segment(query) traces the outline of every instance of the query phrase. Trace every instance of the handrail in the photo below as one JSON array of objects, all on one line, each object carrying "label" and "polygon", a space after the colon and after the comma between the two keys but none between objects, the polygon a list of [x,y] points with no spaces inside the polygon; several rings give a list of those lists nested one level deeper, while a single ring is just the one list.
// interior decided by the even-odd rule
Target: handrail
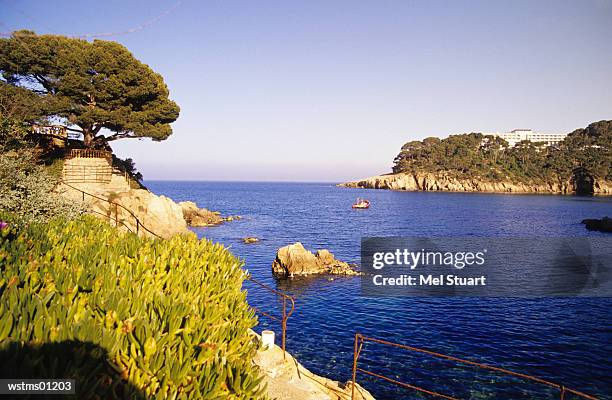
[{"label": "handrail", "polygon": [[[115,226],[117,226],[119,222],[120,223],[130,232],[132,233],[136,233],[122,220],[115,219]],[[102,212],[91,209],[87,211],[90,212],[98,214],[103,216],[109,219],[109,221],[113,217],[109,215]]]},{"label": "handrail", "polygon": [[[273,320],[281,322],[282,332],[282,345],[283,355],[286,359],[286,341],[287,319],[291,316],[295,309],[295,301],[294,297],[283,292],[272,288],[264,283],[260,282],[254,279],[250,274],[246,276],[246,279],[267,290],[273,293],[282,298],[282,318],[267,313],[255,307],[251,306],[255,311]],[[287,313],[287,301],[289,301],[291,306]]]},{"label": "handrail", "polygon": [[449,400],[459,400],[456,398],[435,392],[416,386],[401,382],[383,375],[366,370],[358,367],[358,359],[365,342],[371,342],[399,348],[432,356],[452,361],[502,373],[531,381],[551,387],[560,391],[560,399],[564,400],[566,393],[570,393],[589,400],[597,400],[597,398],[584,393],[564,386],[564,385],[555,383],[530,375],[512,371],[502,368],[463,359],[427,350],[383,340],[369,337],[356,333],[354,343],[354,351],[352,375],[353,390],[351,399],[354,399],[354,389],[356,381],[356,373],[361,372],[387,381],[403,387],[412,389],[437,397],[443,398]]},{"label": "handrail", "polygon": [[99,166],[93,166],[75,165],[65,164],[62,172],[63,182],[78,183],[98,182],[107,183],[112,180],[113,168],[109,165]]},{"label": "handrail", "polygon": [[130,210],[124,206],[120,204],[104,198],[90,193],[83,190],[79,188],[73,186],[61,180],[60,183],[82,193],[84,202],[86,194],[94,198],[104,201],[121,208],[128,213],[135,219],[136,223],[136,234],[138,234],[141,226],[146,232],[160,239],[164,238],[149,229],[144,225],[140,221],[138,217]]},{"label": "handrail", "polygon": [[[294,297],[283,292],[272,288],[265,284],[255,279],[250,275],[246,275],[246,279],[267,290],[281,297],[282,299],[282,316],[281,318],[265,312],[255,307],[251,306],[255,311],[273,320],[281,322],[282,332],[282,348],[284,358],[286,358],[286,340],[287,320],[293,313],[295,309],[295,301]],[[69,187],[82,193],[84,202],[85,194],[121,208],[130,214],[136,221],[136,235],[139,231],[139,227],[142,227],[144,230],[162,240],[163,238],[143,225],[135,214],[124,206],[120,204],[93,194],[87,192],[71,185],[61,180],[61,183]],[[116,226],[120,221],[130,232],[134,232],[121,220],[121,222],[116,216],[115,220]],[[94,210],[90,210],[96,213],[112,218],[105,214]],[[287,312],[287,302],[290,302],[290,308]]]},{"label": "handrail", "polygon": [[82,149],[76,148],[78,149],[71,149],[67,151],[65,157],[68,158],[103,158],[107,160],[112,165],[112,152],[106,150],[94,149],[85,148],[87,149]]},{"label": "handrail", "polygon": [[44,125],[32,124],[31,126],[33,132],[40,135],[53,136],[63,139],[67,139],[67,130],[65,126],[61,125]]}]

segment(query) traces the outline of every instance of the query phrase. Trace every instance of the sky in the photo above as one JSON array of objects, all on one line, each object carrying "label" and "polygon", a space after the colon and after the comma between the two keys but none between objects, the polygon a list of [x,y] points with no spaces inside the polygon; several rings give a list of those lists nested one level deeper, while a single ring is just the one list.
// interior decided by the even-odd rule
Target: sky
[{"label": "sky", "polygon": [[172,98],[181,108],[180,118],[173,124],[173,135],[163,142],[129,139],[113,142],[113,149],[120,157],[132,157],[145,179],[338,182],[389,172],[395,155],[406,141],[469,132],[508,131],[515,128],[529,128],[544,132],[568,132],[602,119],[612,119],[612,0],[558,1],[316,1],[197,1],[193,0],[135,1],[36,1],[0,0],[0,32],[28,29],[41,33],[76,35],[111,32],[118,34],[102,39],[120,41],[139,59],[164,77]]}]

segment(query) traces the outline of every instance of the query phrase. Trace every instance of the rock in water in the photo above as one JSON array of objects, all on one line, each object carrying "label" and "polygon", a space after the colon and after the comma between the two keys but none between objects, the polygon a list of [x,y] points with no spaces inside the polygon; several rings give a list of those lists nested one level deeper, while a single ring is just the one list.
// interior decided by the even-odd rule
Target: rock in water
[{"label": "rock in water", "polygon": [[601,218],[603,219],[584,219],[581,223],[585,225],[588,230],[594,230],[604,232],[612,232],[612,218],[606,217]]},{"label": "rock in water", "polygon": [[189,201],[186,201],[178,203],[182,207],[183,216],[188,225],[194,227],[199,227],[212,226],[220,224],[224,219],[220,216],[218,212],[213,212],[203,208],[202,209],[197,206],[196,203]]},{"label": "rock in water", "polygon": [[324,249],[316,251],[316,255],[309,251],[299,242],[286,246],[279,249],[272,265],[272,274],[279,276],[310,275],[317,274],[359,275],[359,273],[354,266],[342,261],[337,260],[332,253]]},{"label": "rock in water", "polygon": [[259,242],[259,239],[256,237],[246,237],[242,239],[245,244],[250,244]]}]

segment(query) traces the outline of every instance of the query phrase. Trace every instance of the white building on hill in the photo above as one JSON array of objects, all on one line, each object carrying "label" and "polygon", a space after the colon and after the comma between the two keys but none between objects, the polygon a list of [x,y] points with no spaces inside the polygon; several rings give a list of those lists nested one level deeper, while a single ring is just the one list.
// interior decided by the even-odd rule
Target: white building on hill
[{"label": "white building on hill", "polygon": [[563,141],[567,135],[566,133],[545,133],[535,132],[530,129],[515,129],[510,132],[483,133],[486,135],[490,135],[499,137],[507,141],[512,148],[518,143],[524,140],[528,140],[534,143],[539,142],[545,142],[549,146],[556,145]]}]

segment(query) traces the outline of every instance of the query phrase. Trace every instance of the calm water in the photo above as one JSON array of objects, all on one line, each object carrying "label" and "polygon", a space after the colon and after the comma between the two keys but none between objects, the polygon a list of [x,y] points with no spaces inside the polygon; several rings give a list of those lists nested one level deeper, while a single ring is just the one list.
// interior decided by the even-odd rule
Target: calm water
[{"label": "calm water", "polygon": [[[289,319],[287,348],[308,368],[317,373],[340,380],[350,380],[354,332],[360,332],[368,335],[530,374],[605,398],[612,395],[612,299],[563,298],[557,299],[391,298],[365,298],[359,296],[359,278],[273,280],[271,273],[271,264],[279,247],[298,241],[310,249],[327,248],[343,261],[358,262],[361,236],[466,236],[585,236],[602,234],[585,231],[581,219],[612,215],[612,199],[551,196],[396,192],[338,188],[328,184],[185,182],[146,182],[153,192],[167,195],[177,201],[194,200],[202,207],[243,216],[243,220],[227,223],[219,227],[196,229],[197,234],[225,244],[232,252],[245,260],[246,267],[256,278],[296,295],[296,313]],[[484,399],[558,398],[554,391],[493,373],[483,373],[477,369],[368,343],[363,350],[359,366],[403,381],[459,398]],[[380,399],[425,398],[410,390],[398,388],[360,374],[357,380]],[[253,289],[248,296],[253,305],[274,310],[274,300]],[[351,210],[350,206],[357,196],[367,197],[374,204],[368,211]],[[259,244],[245,245],[240,240],[248,235],[263,239]],[[261,326],[281,331],[261,318]]]}]

